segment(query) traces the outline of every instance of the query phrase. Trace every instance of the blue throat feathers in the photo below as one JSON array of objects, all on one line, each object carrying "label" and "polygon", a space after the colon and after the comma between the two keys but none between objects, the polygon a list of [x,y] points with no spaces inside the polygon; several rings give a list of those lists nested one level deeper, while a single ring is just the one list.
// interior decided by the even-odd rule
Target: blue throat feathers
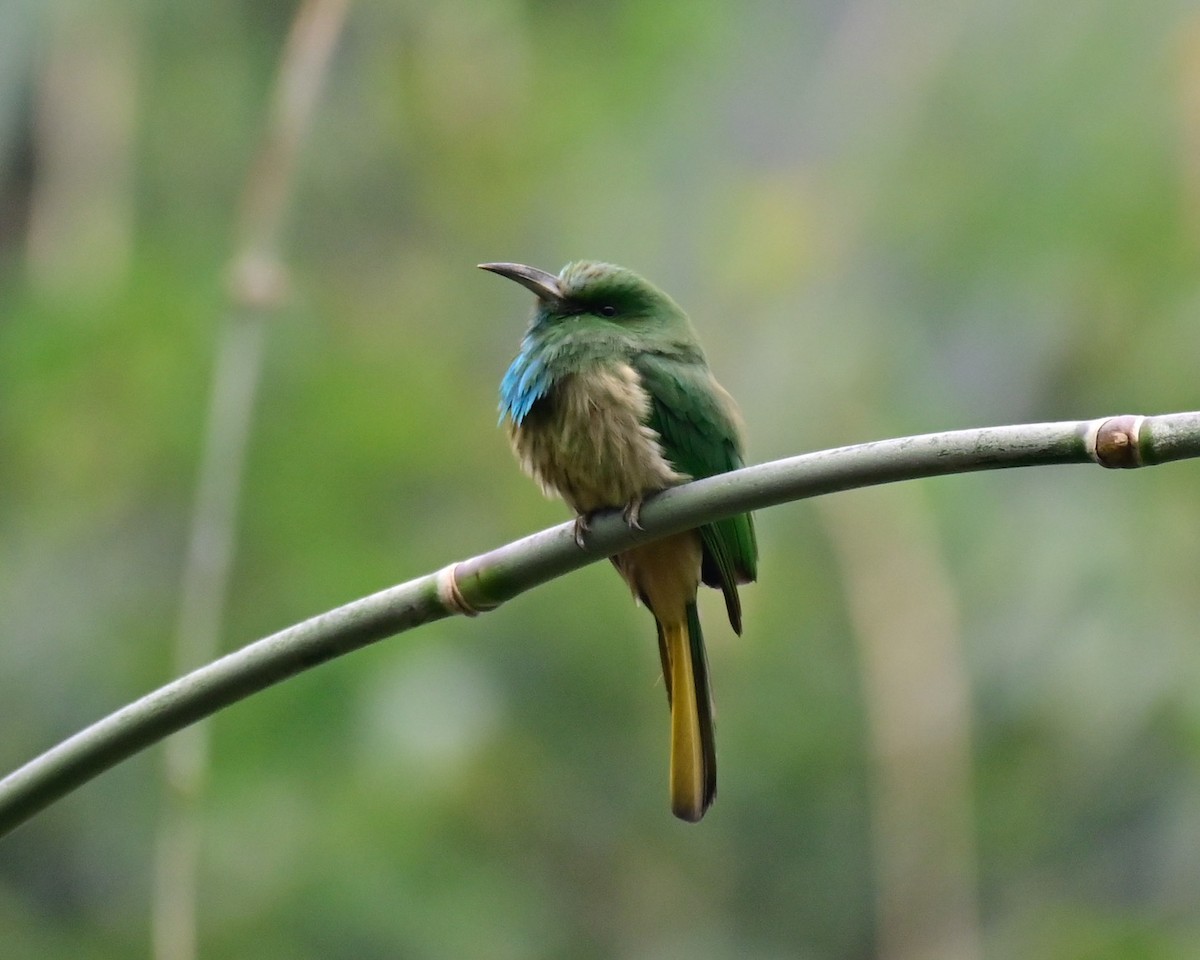
[{"label": "blue throat feathers", "polygon": [[536,401],[548,392],[553,383],[553,376],[539,357],[532,355],[532,345],[527,339],[522,345],[521,351],[505,373],[500,385],[499,424],[507,417],[517,426],[521,424]]}]

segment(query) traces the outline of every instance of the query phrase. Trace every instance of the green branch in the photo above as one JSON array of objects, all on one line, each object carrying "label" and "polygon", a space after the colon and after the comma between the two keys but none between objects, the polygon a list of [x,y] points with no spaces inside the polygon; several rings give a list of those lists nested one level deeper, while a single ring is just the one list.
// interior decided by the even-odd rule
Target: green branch
[{"label": "green branch", "polygon": [[628,529],[616,511],[595,519],[584,550],[574,544],[573,523],[565,523],[425,576],[360,599],[252,643],[158,689],[72,736],[0,780],[0,836],[95,776],[146,747],[228,705],[314,666],[405,630],[455,614],[472,615],[490,609],[538,585],[639,543],[733,514],[845,490],[917,478],[1000,468],[1095,462],[1107,467],[1145,466],[1200,456],[1200,411],[1151,417],[1117,417],[1091,421],[993,427],[887,440],[823,451],[750,467],[673,488],[648,500],[641,513],[642,530]]}]

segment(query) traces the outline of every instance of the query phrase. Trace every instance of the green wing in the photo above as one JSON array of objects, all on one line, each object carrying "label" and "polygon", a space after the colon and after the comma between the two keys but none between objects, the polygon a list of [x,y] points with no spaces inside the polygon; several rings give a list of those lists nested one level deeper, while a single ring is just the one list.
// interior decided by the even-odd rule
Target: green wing
[{"label": "green wing", "polygon": [[[631,361],[653,403],[649,424],[660,435],[663,451],[676,468],[696,479],[743,467],[741,440],[732,399],[716,382],[705,365],[669,358],[659,354],[642,354]],[[700,527],[703,546],[702,580],[706,585],[722,589],[732,627],[741,634],[741,607],[736,585],[757,579],[757,547],[751,514],[743,514]]]}]

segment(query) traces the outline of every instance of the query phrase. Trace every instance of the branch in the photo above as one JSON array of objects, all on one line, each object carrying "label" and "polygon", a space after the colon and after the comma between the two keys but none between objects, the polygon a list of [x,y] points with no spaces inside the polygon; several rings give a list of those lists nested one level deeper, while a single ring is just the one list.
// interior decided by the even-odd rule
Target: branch
[{"label": "branch", "polygon": [[750,467],[670,489],[648,500],[640,514],[643,530],[628,529],[617,510],[595,519],[583,550],[574,544],[573,523],[565,523],[319,615],[246,646],[160,688],[77,733],[0,780],[0,836],[108,768],[177,731],[241,699],[310,668],[390,636],[454,614],[476,615],[547,581],[638,544],[734,514],[845,490],[924,477],[1015,467],[1094,462],[1112,468],[1146,466],[1200,456],[1200,411],[1149,417],[1124,416],[1090,421],[993,427],[886,440],[812,453]]}]

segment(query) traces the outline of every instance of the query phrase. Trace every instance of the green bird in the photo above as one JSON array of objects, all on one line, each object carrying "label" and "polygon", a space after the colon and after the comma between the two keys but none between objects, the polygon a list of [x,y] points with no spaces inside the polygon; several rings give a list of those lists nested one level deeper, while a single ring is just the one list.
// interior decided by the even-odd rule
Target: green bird
[{"label": "green bird", "polygon": [[[479,267],[521,283],[538,297],[533,318],[500,387],[500,416],[522,467],[548,495],[561,497],[577,514],[576,539],[582,544],[590,515],[605,508],[622,508],[626,521],[636,527],[642,499],[659,490],[743,466],[740,417],[731,396],[715,381],[688,317],[669,296],[632,271],[606,263],[580,261],[567,264],[558,275],[516,263],[486,263]],[[722,589],[732,629],[741,634],[742,620],[738,586],[756,579],[757,549],[751,515],[743,514],[633,548],[611,558],[620,575],[656,620],[662,670],[671,714],[669,786],[673,814],[691,823],[700,820],[716,795],[716,757],[708,665],[696,605],[699,583]]]}]

